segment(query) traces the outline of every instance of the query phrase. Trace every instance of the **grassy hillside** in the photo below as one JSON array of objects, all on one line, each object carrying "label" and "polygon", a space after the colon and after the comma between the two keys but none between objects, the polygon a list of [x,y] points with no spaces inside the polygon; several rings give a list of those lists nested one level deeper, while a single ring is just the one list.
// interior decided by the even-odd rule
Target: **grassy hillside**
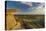
[{"label": "grassy hillside", "polygon": [[37,28],[44,28],[44,15],[16,15],[11,13],[15,13],[17,11],[14,9],[8,9],[6,12],[6,28],[10,30],[11,29],[24,29],[22,28],[26,29]]}]

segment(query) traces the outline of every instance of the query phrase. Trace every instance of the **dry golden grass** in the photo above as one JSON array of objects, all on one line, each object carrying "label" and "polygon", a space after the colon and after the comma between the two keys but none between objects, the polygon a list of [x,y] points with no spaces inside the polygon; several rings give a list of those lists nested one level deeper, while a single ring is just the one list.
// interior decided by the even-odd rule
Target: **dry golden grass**
[{"label": "dry golden grass", "polygon": [[[14,28],[18,29],[18,28],[21,28],[21,25],[20,22],[16,22],[16,20],[14,16],[14,14],[11,14],[15,12],[16,12],[15,9],[7,9],[7,11],[6,11],[6,28],[7,28],[7,30],[14,29]],[[17,25],[16,24],[17,24]],[[16,26],[15,26],[16,25]]]},{"label": "dry golden grass", "polygon": [[9,29],[15,26],[16,22],[16,21],[13,15],[9,14],[7,14],[6,19],[7,25],[7,29]]},{"label": "dry golden grass", "polygon": [[16,22],[16,21],[13,14],[12,13],[16,12],[15,9],[7,9],[6,14],[6,21],[7,27],[6,25],[7,29],[9,29],[15,26]]},{"label": "dry golden grass", "polygon": [[7,9],[6,12],[6,14],[11,14],[16,12],[16,9]]}]

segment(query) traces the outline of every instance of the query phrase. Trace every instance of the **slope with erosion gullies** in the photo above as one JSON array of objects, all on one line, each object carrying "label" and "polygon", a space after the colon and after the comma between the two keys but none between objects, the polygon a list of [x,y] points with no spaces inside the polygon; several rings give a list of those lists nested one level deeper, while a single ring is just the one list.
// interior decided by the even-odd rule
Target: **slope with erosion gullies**
[{"label": "slope with erosion gullies", "polygon": [[44,15],[15,15],[16,17],[15,16],[16,20],[17,20],[21,22],[22,27],[27,28],[25,29],[34,28],[44,28]]}]

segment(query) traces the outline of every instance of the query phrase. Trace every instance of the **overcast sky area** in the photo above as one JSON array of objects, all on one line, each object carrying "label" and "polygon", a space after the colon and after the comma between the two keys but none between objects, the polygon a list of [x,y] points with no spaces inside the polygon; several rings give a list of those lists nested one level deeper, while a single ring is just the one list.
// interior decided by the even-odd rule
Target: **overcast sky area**
[{"label": "overcast sky area", "polygon": [[[6,6],[8,7],[6,9],[16,9],[17,11],[20,11],[16,13],[17,14],[19,13],[19,14],[28,14],[29,13],[29,14],[44,14],[45,4],[44,3],[40,3],[40,2],[18,2],[18,1],[7,1]],[[19,12],[20,12],[20,13]]]}]

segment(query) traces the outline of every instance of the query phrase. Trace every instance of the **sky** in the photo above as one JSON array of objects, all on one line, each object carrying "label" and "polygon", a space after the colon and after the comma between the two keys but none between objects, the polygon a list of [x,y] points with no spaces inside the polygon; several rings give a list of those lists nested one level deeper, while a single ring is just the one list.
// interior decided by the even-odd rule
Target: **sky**
[{"label": "sky", "polygon": [[[20,2],[20,1],[7,1],[6,6],[7,6],[7,9],[17,9],[20,10],[21,14],[23,11],[24,13],[27,12],[27,13],[33,13],[36,14],[37,11],[39,14],[41,13],[41,14],[44,14],[44,10],[43,9],[44,9],[44,6],[45,6],[44,3],[40,3],[40,2]],[[39,13],[39,12],[41,12]],[[35,13],[34,12],[35,12]]]}]

